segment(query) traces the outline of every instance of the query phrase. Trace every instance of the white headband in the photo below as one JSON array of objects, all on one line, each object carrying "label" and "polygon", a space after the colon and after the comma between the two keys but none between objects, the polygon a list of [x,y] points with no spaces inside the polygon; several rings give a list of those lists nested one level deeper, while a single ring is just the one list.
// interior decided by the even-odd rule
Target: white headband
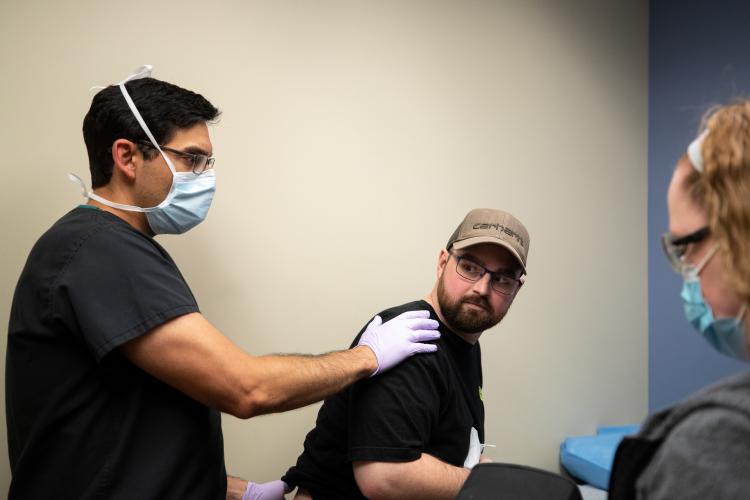
[{"label": "white headband", "polygon": [[687,149],[687,154],[690,161],[694,168],[699,172],[703,172],[704,168],[702,150],[705,139],[709,133],[709,129],[706,129],[695,139],[690,143]]}]

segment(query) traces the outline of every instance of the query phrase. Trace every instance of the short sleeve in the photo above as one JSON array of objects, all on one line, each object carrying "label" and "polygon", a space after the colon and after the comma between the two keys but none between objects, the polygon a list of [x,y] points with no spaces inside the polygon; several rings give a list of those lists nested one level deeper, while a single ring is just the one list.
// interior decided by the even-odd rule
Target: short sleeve
[{"label": "short sleeve", "polygon": [[437,369],[436,356],[414,356],[384,374],[357,383],[352,389],[349,405],[349,443],[348,460],[353,461],[412,461],[418,459],[428,443],[432,430],[437,427],[440,408],[440,391],[441,378]]},{"label": "short sleeve", "polygon": [[750,488],[750,420],[746,414],[724,408],[709,407],[696,411],[675,427],[665,440],[636,484],[637,497],[650,500],[663,499],[703,500],[713,498],[746,498]]},{"label": "short sleeve", "polygon": [[70,257],[53,289],[52,312],[68,326],[69,331],[78,332],[97,361],[101,361],[106,354],[123,343],[139,336],[175,317],[199,310],[196,301],[176,266],[165,250],[145,235],[118,225],[107,225],[89,234]]}]

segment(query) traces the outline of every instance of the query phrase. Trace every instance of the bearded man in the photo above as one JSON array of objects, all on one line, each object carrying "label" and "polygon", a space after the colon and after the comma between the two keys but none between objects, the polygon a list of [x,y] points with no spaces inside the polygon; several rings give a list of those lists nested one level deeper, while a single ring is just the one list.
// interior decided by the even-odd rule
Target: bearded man
[{"label": "bearded man", "polygon": [[[469,212],[440,252],[437,265],[437,280],[431,292],[423,299],[388,309],[377,314],[384,320],[415,310],[429,310],[431,318],[439,321],[442,337],[436,341],[439,350],[435,356],[414,356],[382,376],[364,380],[326,400],[318,415],[315,428],[306,435],[303,453],[282,479],[291,487],[297,487],[296,500],[406,498],[455,498],[473,466],[483,459],[484,421],[480,335],[503,319],[525,279],[529,236],[523,224],[507,212],[491,209],[476,209]],[[365,332],[364,327],[353,343]]]}]

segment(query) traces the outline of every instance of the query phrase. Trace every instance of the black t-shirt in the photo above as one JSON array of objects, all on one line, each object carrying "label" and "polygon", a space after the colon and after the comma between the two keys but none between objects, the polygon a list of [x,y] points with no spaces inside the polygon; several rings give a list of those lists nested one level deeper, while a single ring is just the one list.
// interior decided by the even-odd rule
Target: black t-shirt
[{"label": "black t-shirt", "polygon": [[19,279],[12,303],[6,358],[6,408],[9,451],[12,476],[9,498],[105,499],[225,499],[226,483],[220,415],[144,372],[124,358],[116,347],[179,315],[199,311],[195,299],[173,260],[159,244],[111,213],[82,205],[62,217],[35,243]]},{"label": "black t-shirt", "polygon": [[[472,427],[477,430],[479,442],[484,442],[484,408],[481,398],[482,375],[480,344],[469,344],[440,323],[441,338],[436,342],[439,347],[437,353],[413,356],[384,374],[362,381],[326,400],[318,414],[315,428],[306,435],[303,453],[299,456],[296,466],[292,467],[283,478],[289,485],[306,488],[316,500],[364,498],[354,481],[352,461],[372,461],[403,462],[417,460],[423,452],[455,466],[463,466],[468,454]],[[383,311],[380,315],[384,322],[409,310],[429,310],[433,319],[439,319],[426,301],[416,301]],[[363,328],[352,345],[356,345]]]}]

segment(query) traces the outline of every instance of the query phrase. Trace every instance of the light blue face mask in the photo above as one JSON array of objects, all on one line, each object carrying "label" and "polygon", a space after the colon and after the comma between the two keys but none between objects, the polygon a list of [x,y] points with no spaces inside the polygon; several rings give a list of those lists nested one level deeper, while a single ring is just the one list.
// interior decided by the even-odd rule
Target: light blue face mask
[{"label": "light blue face mask", "polygon": [[206,218],[215,193],[216,179],[214,170],[207,170],[200,174],[189,172],[178,172],[169,158],[159,146],[131,98],[125,87],[125,83],[134,79],[151,76],[151,66],[142,66],[132,75],[119,83],[121,92],[136,119],[154,147],[160,152],[171,172],[173,177],[171,188],[165,199],[157,206],[145,208],[113,202],[87,190],[82,180],[74,174],[69,174],[70,179],[77,182],[81,185],[84,197],[88,197],[110,207],[128,211],[144,212],[151,230],[156,234],[182,234],[196,226]]},{"label": "light blue face mask", "polygon": [[701,289],[699,273],[718,249],[714,247],[698,266],[685,266],[685,279],[681,293],[684,311],[686,318],[711,346],[719,352],[728,356],[745,361],[750,361],[750,357],[747,346],[744,321],[742,319],[746,310],[746,305],[742,306],[737,316],[733,318],[715,318],[710,307],[704,300]]},{"label": "light blue face mask", "polygon": [[214,196],[216,184],[216,178],[213,170],[207,170],[199,175],[192,172],[173,172],[173,181],[170,192],[164,202],[153,209],[146,212],[147,220],[154,234],[183,234],[205,220]]}]

